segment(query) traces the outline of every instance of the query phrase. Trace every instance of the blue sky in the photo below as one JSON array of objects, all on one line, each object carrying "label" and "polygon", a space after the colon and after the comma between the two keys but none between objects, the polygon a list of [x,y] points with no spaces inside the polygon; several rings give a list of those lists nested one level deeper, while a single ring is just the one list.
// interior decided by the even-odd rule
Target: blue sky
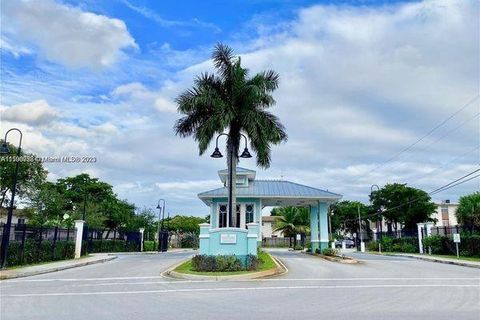
[{"label": "blue sky", "polygon": [[[259,177],[287,179],[340,193],[346,198],[366,201],[370,185],[396,181],[431,190],[467,173],[479,165],[479,5],[476,1],[211,1],[198,5],[198,1],[149,1],[129,0],[107,1],[2,1],[1,60],[1,132],[15,125],[25,130],[25,148],[42,156],[81,155],[99,157],[96,165],[69,165],[47,164],[49,180],[86,171],[112,184],[119,195],[141,206],[152,206],[159,197],[169,198],[171,212],[202,215],[209,211],[196,197],[197,193],[219,186],[216,171],[226,166],[223,162],[199,156],[193,140],[174,137],[172,125],[179,116],[175,110],[174,97],[191,85],[195,74],[213,70],[209,58],[214,43],[221,41],[232,46],[252,72],[273,68],[281,74],[280,87],[275,94],[277,104],[272,110],[286,125],[290,138],[287,143],[274,148],[272,168],[259,171]],[[480,187],[476,180],[435,196],[435,200],[446,198],[455,199]],[[384,165],[386,161],[462,107],[466,107],[420,143]],[[246,161],[242,166],[255,168],[255,161]]]}]

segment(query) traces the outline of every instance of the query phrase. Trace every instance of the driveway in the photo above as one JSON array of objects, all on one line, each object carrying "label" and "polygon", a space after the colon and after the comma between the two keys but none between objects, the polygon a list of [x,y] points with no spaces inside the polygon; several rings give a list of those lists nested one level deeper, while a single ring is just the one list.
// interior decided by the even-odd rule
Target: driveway
[{"label": "driveway", "polygon": [[260,280],[226,281],[182,281],[162,278],[159,273],[169,266],[186,258],[192,254],[183,252],[148,255],[134,255],[122,256],[111,262],[72,269],[50,274],[0,282],[1,296],[1,320],[20,319],[119,319],[186,319],[207,320],[225,318],[230,320],[261,319],[313,319],[317,318],[340,319],[477,319],[480,312],[480,269],[441,264],[400,257],[386,257],[363,254],[354,254],[364,262],[358,265],[347,265],[326,261],[320,258],[284,250],[270,250],[273,254],[282,260],[290,272],[280,277]]}]

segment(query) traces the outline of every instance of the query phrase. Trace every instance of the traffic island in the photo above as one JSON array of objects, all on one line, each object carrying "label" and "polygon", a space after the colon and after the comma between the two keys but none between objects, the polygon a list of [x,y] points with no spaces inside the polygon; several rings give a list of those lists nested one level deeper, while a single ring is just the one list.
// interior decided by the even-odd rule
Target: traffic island
[{"label": "traffic island", "polygon": [[355,259],[351,257],[346,256],[343,254],[340,255],[338,250],[336,249],[331,248],[327,248],[323,250],[322,249],[322,253],[316,252],[314,253],[308,252],[308,254],[316,256],[324,259],[328,261],[340,263],[345,264],[356,264],[361,263],[360,261]]},{"label": "traffic island", "polygon": [[227,271],[195,271],[193,264],[192,259],[189,259],[173,266],[161,274],[162,276],[176,279],[199,280],[239,280],[256,279],[277,276],[287,273],[289,271],[281,261],[265,252],[258,253],[259,264],[257,270]]}]

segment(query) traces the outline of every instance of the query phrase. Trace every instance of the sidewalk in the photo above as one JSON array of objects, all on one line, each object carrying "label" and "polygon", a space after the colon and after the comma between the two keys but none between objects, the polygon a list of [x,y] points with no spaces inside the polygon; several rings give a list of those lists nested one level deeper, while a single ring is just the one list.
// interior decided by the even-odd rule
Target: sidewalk
[{"label": "sidewalk", "polygon": [[432,256],[425,254],[417,254],[397,253],[387,253],[387,255],[408,257],[422,260],[441,263],[450,264],[469,267],[478,268],[480,268],[480,262],[463,260],[459,259],[451,258],[447,258],[436,256]]},{"label": "sidewalk", "polygon": [[35,265],[4,270],[0,271],[0,280],[17,278],[30,276],[53,272],[67,269],[89,265],[99,263],[103,263],[117,258],[118,257],[107,254],[93,254],[90,256],[77,259],[65,260]]}]

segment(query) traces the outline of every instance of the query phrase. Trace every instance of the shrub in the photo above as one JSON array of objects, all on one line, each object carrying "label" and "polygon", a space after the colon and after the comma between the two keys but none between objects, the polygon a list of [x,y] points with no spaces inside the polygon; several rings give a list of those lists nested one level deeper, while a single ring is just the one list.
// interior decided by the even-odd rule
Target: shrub
[{"label": "shrub", "polygon": [[321,250],[318,248],[316,248],[315,251],[316,254],[321,254]]},{"label": "shrub", "polygon": [[180,240],[180,244],[181,248],[191,248],[195,249],[198,248],[199,244],[199,240],[198,235],[194,234],[186,234],[182,236]]},{"label": "shrub", "polygon": [[385,236],[380,239],[379,243],[380,243],[382,247],[382,251],[389,252],[398,252],[413,253],[418,252],[418,239],[414,237],[406,237],[396,238]]},{"label": "shrub", "polygon": [[303,247],[300,245],[296,245],[294,248],[294,250],[303,250]]},{"label": "shrub", "polygon": [[244,260],[237,257],[233,255],[221,255],[217,256],[203,255],[195,255],[192,259],[192,268],[194,271],[207,272],[213,272],[217,271],[222,272],[226,271],[229,272],[234,271],[253,270],[257,270],[260,264],[260,260],[256,256],[252,255],[247,255]]},{"label": "shrub", "polygon": [[143,247],[144,251],[156,251],[158,247],[157,248],[157,243],[154,241],[144,241],[144,245]]},{"label": "shrub", "polygon": [[[432,254],[444,254],[449,255],[456,254],[456,246],[451,237],[447,236],[433,235],[434,236],[429,236],[423,239],[423,243],[426,248],[430,247]],[[459,245],[460,254],[463,256],[480,256],[480,235],[476,234],[471,234],[465,233],[461,235],[461,241]]]},{"label": "shrub", "polygon": [[248,254],[250,255],[247,255],[245,263],[245,269],[250,271],[258,269],[260,264],[260,259],[256,256],[252,255]]},{"label": "shrub", "polygon": [[139,251],[139,247],[138,243],[132,242],[128,242],[124,240],[92,240],[88,241],[84,241],[81,247],[85,248],[85,253],[94,253],[115,252],[132,252]]},{"label": "shrub", "polygon": [[239,259],[232,255],[227,255],[229,256],[217,256],[216,259],[216,267],[217,271],[241,271],[243,268],[241,261]]},{"label": "shrub", "polygon": [[337,256],[338,252],[338,250],[337,249],[329,248],[325,248],[322,250],[322,254],[326,256]]},{"label": "shrub", "polygon": [[21,242],[17,241],[13,241],[9,243],[7,262],[9,266],[13,266],[36,263],[68,259],[74,258],[75,245],[74,241],[57,241],[54,249],[52,241],[44,241],[40,242],[33,240],[26,240],[22,252]]},{"label": "shrub", "polygon": [[195,255],[192,259],[192,267],[194,271],[207,271],[207,272],[211,271],[215,271],[217,268],[215,256],[203,255]]},{"label": "shrub", "polygon": [[366,246],[368,252],[369,251],[378,251],[378,243],[375,241],[372,241],[368,242]]}]

